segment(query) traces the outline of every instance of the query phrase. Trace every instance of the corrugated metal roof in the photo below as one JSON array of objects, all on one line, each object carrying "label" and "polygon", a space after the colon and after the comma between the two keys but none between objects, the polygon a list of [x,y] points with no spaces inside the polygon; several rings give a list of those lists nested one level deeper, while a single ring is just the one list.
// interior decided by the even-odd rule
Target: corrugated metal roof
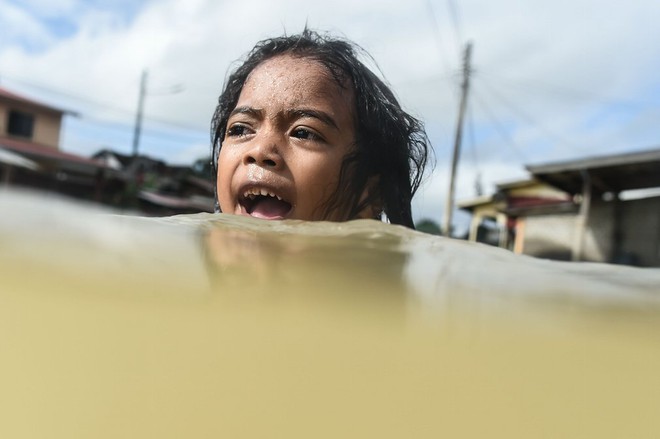
[{"label": "corrugated metal roof", "polygon": [[526,166],[527,170],[536,178],[572,194],[581,193],[584,179],[588,175],[595,190],[603,192],[620,192],[626,190],[660,187],[660,149],[653,149],[644,151],[613,155],[590,157],[576,160]]}]

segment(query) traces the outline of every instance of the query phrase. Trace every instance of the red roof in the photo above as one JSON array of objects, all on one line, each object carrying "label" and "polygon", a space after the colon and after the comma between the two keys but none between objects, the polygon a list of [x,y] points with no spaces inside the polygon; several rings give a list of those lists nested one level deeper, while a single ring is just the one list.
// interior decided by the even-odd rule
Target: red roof
[{"label": "red roof", "polygon": [[11,92],[4,88],[0,87],[0,98],[3,98],[15,101],[23,102],[28,104],[52,111],[60,113],[70,113],[70,112],[33,100]]},{"label": "red roof", "polygon": [[571,200],[568,195],[564,197],[559,197],[553,198],[538,196],[512,196],[507,199],[507,208],[526,208],[540,206],[547,206],[557,204],[561,204]]},{"label": "red roof", "polygon": [[197,186],[203,189],[208,191],[209,193],[213,193],[215,189],[215,185],[211,181],[201,178],[190,175],[186,177],[186,180],[192,184]]},{"label": "red roof", "polygon": [[101,161],[61,151],[55,148],[28,141],[19,140],[10,138],[0,138],[0,146],[4,147],[24,155],[39,158],[51,159],[59,161],[79,163],[102,168],[108,167]]}]

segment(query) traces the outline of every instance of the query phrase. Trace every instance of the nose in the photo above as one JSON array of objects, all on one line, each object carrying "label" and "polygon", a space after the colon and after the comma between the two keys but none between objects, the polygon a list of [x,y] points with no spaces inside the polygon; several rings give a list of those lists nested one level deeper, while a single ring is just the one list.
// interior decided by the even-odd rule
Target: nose
[{"label": "nose", "polygon": [[267,168],[279,168],[283,163],[283,159],[280,153],[280,142],[276,135],[264,133],[261,135],[256,137],[253,141],[251,147],[247,149],[244,155],[243,162],[245,165],[252,164]]}]

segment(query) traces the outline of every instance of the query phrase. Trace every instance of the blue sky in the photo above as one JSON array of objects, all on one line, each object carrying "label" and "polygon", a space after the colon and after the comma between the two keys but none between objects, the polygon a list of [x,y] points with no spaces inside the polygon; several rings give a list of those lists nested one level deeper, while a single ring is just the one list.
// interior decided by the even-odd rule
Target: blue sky
[{"label": "blue sky", "polygon": [[[149,78],[140,151],[176,163],[190,163],[209,151],[209,122],[228,67],[260,38],[299,31],[305,25],[348,37],[369,51],[406,108],[424,121],[436,152],[437,164],[416,201],[417,217],[441,218],[456,117],[461,48],[468,39],[474,44],[469,123],[466,127],[458,181],[458,199],[472,198],[477,174],[488,192],[494,183],[525,177],[524,164],[660,147],[660,31],[657,25],[660,2],[649,0],[626,2],[586,0],[502,0],[498,1],[382,0],[339,0],[321,3],[298,0],[245,0],[238,2],[203,0],[116,1],[50,0],[0,0],[0,85],[33,98],[75,111],[81,117],[67,117],[61,139],[61,149],[87,156],[104,147],[130,152],[141,71],[148,68]],[[174,84],[181,84],[184,90],[175,94],[161,93]]]}]

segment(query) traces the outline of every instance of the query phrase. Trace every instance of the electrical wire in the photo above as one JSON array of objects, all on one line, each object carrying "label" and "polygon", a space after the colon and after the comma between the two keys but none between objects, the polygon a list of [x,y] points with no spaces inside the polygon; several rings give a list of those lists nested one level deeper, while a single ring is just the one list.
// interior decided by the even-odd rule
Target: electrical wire
[{"label": "electrical wire", "polygon": [[581,101],[585,101],[602,104],[613,104],[631,107],[637,109],[644,107],[660,107],[660,103],[656,102],[639,100],[633,100],[616,96],[603,95],[589,91],[579,90],[558,85],[531,80],[514,80],[489,72],[480,72],[481,77],[486,77],[490,80],[495,80],[512,87],[534,92],[545,92],[554,96],[560,95],[564,98]]},{"label": "electrical wire", "polygon": [[513,139],[507,130],[499,121],[490,108],[481,97],[477,91],[473,86],[472,94],[473,98],[480,106],[484,113],[488,116],[497,132],[498,132],[506,144],[514,153],[517,156],[521,163],[527,163],[527,160],[521,149]]},{"label": "electrical wire", "polygon": [[476,176],[475,177],[475,191],[477,196],[481,196],[483,193],[483,189],[481,181],[481,172],[477,155],[476,138],[474,127],[474,121],[472,107],[468,105],[467,110],[468,131],[468,135],[469,143],[473,164]]},{"label": "electrical wire", "polygon": [[561,146],[568,147],[568,149],[572,154],[575,150],[584,151],[584,149],[573,143],[549,129],[544,125],[540,123],[530,116],[528,112],[522,110],[501,94],[481,76],[479,83],[486,86],[485,88],[489,91],[491,95],[503,105],[511,112],[516,115],[527,123],[545,134],[545,136],[556,141]]},{"label": "electrical wire", "polygon": [[[62,96],[97,107],[97,109],[101,109],[126,116],[134,117],[135,113],[133,111],[117,106],[113,104],[70,93],[70,92],[36,83],[15,78],[2,74],[1,77],[6,78],[12,81],[35,89]],[[186,130],[202,132],[200,131],[207,131],[197,127],[176,121],[150,116],[143,116],[144,120],[165,124],[174,127]],[[81,118],[89,119],[90,116],[82,114]],[[96,122],[100,122],[100,118],[96,118]]]},{"label": "electrical wire", "polygon": [[455,36],[455,40],[457,48],[457,53],[461,54],[462,48],[462,43],[463,39],[461,29],[458,8],[454,0],[447,0],[447,3],[454,31]]},{"label": "electrical wire", "polygon": [[[176,142],[171,138],[185,138],[191,140],[198,140],[202,138],[207,139],[209,135],[201,133],[197,134],[189,132],[184,132],[178,131],[174,134],[165,132],[167,130],[157,130],[144,125],[143,126],[141,132],[141,136],[144,136],[163,140],[167,142]],[[77,119],[75,123],[79,125],[94,125],[102,129],[120,134],[124,134],[128,136],[133,136],[133,127],[122,126],[121,122],[110,122],[106,120],[98,119],[91,117],[86,117],[84,118]]]},{"label": "electrical wire", "polygon": [[[432,4],[431,0],[426,0],[426,7],[427,5],[429,19],[433,33],[436,46],[439,55],[441,55],[446,53],[442,38],[438,21],[434,10]],[[442,60],[445,70],[447,76],[450,77],[452,74],[452,69],[448,57],[444,56],[440,56]]]}]

